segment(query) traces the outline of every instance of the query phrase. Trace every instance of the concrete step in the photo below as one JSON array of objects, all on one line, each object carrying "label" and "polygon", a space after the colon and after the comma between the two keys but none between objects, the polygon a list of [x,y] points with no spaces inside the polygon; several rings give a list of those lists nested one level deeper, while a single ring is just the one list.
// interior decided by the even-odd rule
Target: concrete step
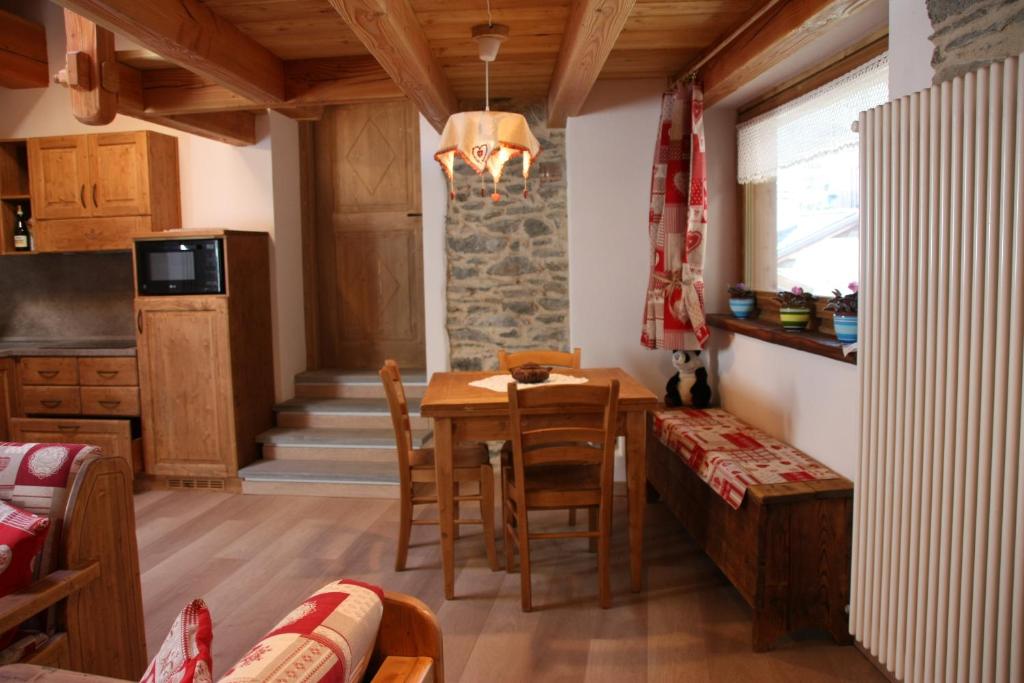
[{"label": "concrete step", "polygon": [[[381,430],[392,428],[391,417],[386,399],[360,398],[294,398],[275,406],[278,427]],[[430,420],[419,415],[419,399],[409,398],[409,405],[411,429],[424,430],[430,428]]]},{"label": "concrete step", "polygon": [[303,495],[397,499],[399,495],[399,476],[396,461],[389,464],[370,462],[335,462],[319,460],[261,460],[239,470],[238,475],[242,481],[242,493],[268,495]]},{"label": "concrete step", "polygon": [[[257,442],[262,444],[264,460],[320,460],[395,463],[397,457],[393,430],[288,428],[279,427],[264,432],[257,437]],[[415,430],[413,434],[413,448],[419,448],[429,443],[432,433],[428,430]]]},{"label": "concrete step", "polygon": [[[378,374],[372,371],[356,372],[333,370],[317,370],[300,373],[295,378],[296,397],[312,398],[384,398],[385,394]],[[403,384],[408,398],[421,398],[425,392],[427,384],[426,372],[421,371],[402,372]]]}]

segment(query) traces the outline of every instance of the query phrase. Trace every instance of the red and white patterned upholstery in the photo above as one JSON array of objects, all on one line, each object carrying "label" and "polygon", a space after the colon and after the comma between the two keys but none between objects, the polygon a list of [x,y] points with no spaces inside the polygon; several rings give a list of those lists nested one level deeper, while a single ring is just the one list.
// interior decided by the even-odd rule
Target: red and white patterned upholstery
[{"label": "red and white patterned upholstery", "polygon": [[96,447],[79,444],[25,443],[0,442],[0,500],[32,513],[47,517],[50,521],[50,531],[36,573],[37,577],[50,572],[56,565],[56,558],[52,550],[58,542],[65,513],[70,484],[86,459],[100,456],[100,450]]},{"label": "red and white patterned upholstery", "polygon": [[[49,520],[45,517],[37,515],[7,504],[0,501],[0,597],[6,596],[28,587],[33,582],[33,568],[44,544],[49,526]],[[0,647],[6,647],[14,638],[17,628],[0,635]]]},{"label": "red and white patterned upholstery", "polygon": [[219,683],[267,683],[281,681],[292,683],[312,683],[322,681],[349,683],[361,680],[371,657],[383,613],[382,590],[375,586],[351,580],[341,580],[327,585],[312,595],[282,620],[221,678]]},{"label": "red and white patterned upholstery", "polygon": [[175,620],[157,655],[152,661],[141,679],[141,683],[209,683],[212,679],[212,660],[211,656],[212,634],[212,625],[210,613],[204,601],[197,599],[187,605]]},{"label": "red and white patterned upholstery", "polygon": [[748,487],[752,485],[840,478],[838,474],[800,451],[769,436],[763,432],[747,425],[726,411],[714,408],[705,410],[687,409],[662,410],[654,413],[654,430],[659,440],[666,446],[675,451],[689,467],[734,509],[739,509]]}]

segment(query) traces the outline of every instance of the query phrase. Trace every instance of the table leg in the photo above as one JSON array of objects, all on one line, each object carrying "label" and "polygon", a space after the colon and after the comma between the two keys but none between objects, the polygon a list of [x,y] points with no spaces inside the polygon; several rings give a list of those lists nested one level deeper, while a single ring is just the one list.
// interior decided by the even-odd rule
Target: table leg
[{"label": "table leg", "polygon": [[644,519],[646,503],[646,438],[647,420],[645,411],[629,411],[626,416],[625,447],[627,478],[630,558],[630,584],[632,592],[638,592],[642,589]]},{"label": "table leg", "polygon": [[440,531],[445,599],[454,599],[454,512],[453,453],[453,426],[451,418],[436,418],[434,422],[434,451],[437,495],[440,523]]}]

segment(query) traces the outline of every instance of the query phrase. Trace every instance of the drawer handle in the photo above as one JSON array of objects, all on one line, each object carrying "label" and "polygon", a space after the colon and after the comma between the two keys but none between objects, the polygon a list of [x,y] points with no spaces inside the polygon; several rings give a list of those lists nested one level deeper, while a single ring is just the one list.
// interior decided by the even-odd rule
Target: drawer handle
[{"label": "drawer handle", "polygon": [[79,431],[80,427],[79,425],[66,425],[58,424],[57,427],[58,430],[64,432],[75,432]]},{"label": "drawer handle", "polygon": [[85,197],[85,184],[82,184],[80,188],[80,202],[83,208],[87,208]]},{"label": "drawer handle", "polygon": [[119,371],[105,370],[97,370],[96,373],[99,377],[107,379],[111,379],[115,377],[119,374]]},{"label": "drawer handle", "polygon": [[48,408],[55,408],[60,406],[64,402],[61,400],[51,399],[47,400],[45,399],[40,401],[41,405]]},{"label": "drawer handle", "polygon": [[47,379],[51,379],[58,376],[59,372],[58,370],[38,370],[37,373],[40,376]]},{"label": "drawer handle", "polygon": [[108,409],[112,409],[117,407],[121,404],[121,400],[99,400],[98,403],[103,407]]}]

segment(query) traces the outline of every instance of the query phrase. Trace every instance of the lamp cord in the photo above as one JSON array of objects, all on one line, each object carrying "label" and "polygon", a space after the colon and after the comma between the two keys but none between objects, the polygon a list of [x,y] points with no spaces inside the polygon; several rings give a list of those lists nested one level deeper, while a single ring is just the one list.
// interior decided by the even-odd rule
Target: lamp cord
[{"label": "lamp cord", "polygon": [[[490,111],[489,102],[489,62],[484,59],[485,69],[485,111]],[[493,28],[493,19],[491,9],[490,0],[486,0],[486,4],[488,16],[488,26]]]},{"label": "lamp cord", "polygon": [[492,27],[493,27],[493,20],[491,10],[490,0],[487,0],[486,4],[487,8],[488,18],[488,25]]}]

